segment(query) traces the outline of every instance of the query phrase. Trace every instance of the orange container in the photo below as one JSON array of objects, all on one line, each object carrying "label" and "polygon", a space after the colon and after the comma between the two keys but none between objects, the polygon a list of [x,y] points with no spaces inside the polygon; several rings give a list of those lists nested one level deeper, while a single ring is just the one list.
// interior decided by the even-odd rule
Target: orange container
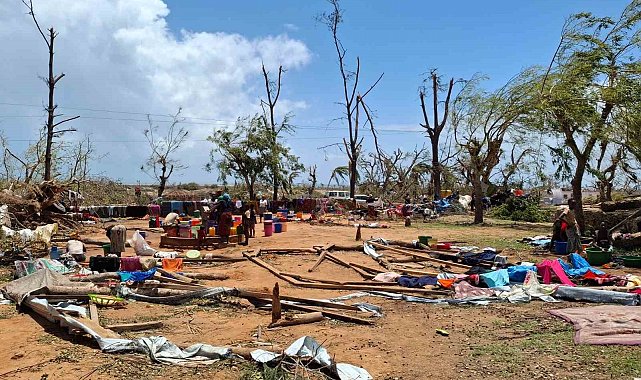
[{"label": "orange container", "polygon": [[211,236],[216,236],[216,228],[214,227],[210,227],[208,231],[208,235]]}]

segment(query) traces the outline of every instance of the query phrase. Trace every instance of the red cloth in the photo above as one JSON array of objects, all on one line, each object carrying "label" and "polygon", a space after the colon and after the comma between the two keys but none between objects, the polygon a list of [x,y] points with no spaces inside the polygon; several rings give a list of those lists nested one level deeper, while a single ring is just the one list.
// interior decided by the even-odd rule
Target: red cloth
[{"label": "red cloth", "polygon": [[562,284],[569,286],[575,286],[567,276],[563,268],[558,261],[554,260],[545,260],[540,263],[536,265],[538,273],[542,276],[544,284],[550,284],[552,279],[552,275],[555,275],[559,279]]},{"label": "red cloth", "polygon": [[141,265],[139,257],[121,257],[120,262],[120,270],[123,271],[127,271],[131,272],[140,271],[142,270],[142,265]]}]

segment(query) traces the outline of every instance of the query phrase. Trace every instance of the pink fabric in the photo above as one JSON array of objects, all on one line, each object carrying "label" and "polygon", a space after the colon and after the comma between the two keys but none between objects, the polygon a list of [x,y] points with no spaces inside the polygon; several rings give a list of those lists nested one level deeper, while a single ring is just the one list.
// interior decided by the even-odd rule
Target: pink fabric
[{"label": "pink fabric", "polygon": [[494,291],[490,289],[486,288],[482,288],[476,287],[472,285],[465,281],[459,283],[454,285],[455,293],[455,299],[461,299],[470,297],[481,296],[485,296],[489,297],[494,296]]},{"label": "pink fabric", "polygon": [[392,272],[388,272],[384,273],[380,273],[376,275],[373,279],[375,281],[392,283],[397,281],[396,280],[400,277],[400,274]]},{"label": "pink fabric", "polygon": [[641,308],[634,306],[603,305],[593,307],[550,310],[548,312],[569,322],[573,323],[575,331],[574,342],[577,344],[586,344],[605,345],[609,344],[630,345],[641,345]]},{"label": "pink fabric", "polygon": [[142,266],[138,257],[121,257],[120,261],[120,265],[121,271],[130,271],[128,272],[140,271],[142,270]]},{"label": "pink fabric", "polygon": [[542,276],[544,284],[550,284],[552,280],[552,274],[556,275],[562,284],[569,286],[575,286],[567,276],[563,268],[558,261],[554,260],[545,260],[540,263],[536,265],[538,273]]}]

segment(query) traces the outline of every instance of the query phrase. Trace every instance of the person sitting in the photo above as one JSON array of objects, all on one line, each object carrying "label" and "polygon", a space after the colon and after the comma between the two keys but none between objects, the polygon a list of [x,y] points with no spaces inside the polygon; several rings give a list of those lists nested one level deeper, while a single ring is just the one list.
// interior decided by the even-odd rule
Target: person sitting
[{"label": "person sitting", "polygon": [[174,210],[166,216],[163,221],[163,225],[168,226],[174,225],[178,224],[178,220],[179,216],[178,210]]},{"label": "person sitting", "polygon": [[610,238],[608,229],[606,227],[605,222],[601,222],[600,227],[596,232],[596,244],[597,246],[605,249],[609,249],[610,247]]}]

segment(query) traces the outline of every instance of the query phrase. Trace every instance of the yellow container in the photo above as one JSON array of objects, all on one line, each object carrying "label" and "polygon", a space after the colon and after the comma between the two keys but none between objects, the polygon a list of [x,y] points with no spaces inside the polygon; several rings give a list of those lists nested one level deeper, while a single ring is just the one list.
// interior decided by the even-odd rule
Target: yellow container
[{"label": "yellow container", "polygon": [[208,231],[208,235],[211,236],[216,236],[216,231],[215,227],[210,227]]},{"label": "yellow container", "polygon": [[435,249],[438,243],[438,240],[436,239],[430,239],[428,240],[428,244],[431,248]]},{"label": "yellow container", "polygon": [[233,227],[231,227],[230,230],[230,235],[236,235],[237,233],[237,227],[235,226]]}]

